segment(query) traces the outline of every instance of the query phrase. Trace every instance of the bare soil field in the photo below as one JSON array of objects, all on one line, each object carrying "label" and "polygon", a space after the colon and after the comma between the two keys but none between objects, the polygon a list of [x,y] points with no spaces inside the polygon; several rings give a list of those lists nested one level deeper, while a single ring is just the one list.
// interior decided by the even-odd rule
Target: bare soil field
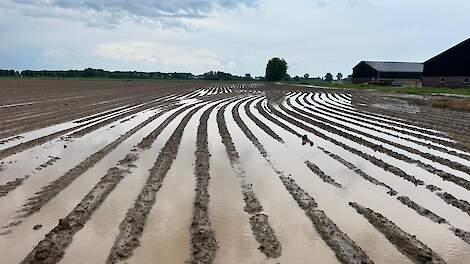
[{"label": "bare soil field", "polygon": [[470,258],[470,113],[432,107],[427,97],[256,83],[221,84],[194,82],[31,80],[20,81],[0,81],[0,263],[444,263],[467,264]]}]

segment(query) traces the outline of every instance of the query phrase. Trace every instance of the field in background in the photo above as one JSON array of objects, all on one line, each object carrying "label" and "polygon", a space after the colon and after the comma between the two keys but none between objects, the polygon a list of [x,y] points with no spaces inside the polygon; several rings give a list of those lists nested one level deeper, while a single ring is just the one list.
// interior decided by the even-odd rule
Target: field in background
[{"label": "field in background", "polygon": [[170,82],[75,80],[2,80],[1,84],[0,113],[0,251],[4,263],[146,263],[150,261],[161,263],[351,263],[467,263],[470,254],[470,113],[432,107],[420,97],[352,90],[312,88],[262,83],[238,83]]}]

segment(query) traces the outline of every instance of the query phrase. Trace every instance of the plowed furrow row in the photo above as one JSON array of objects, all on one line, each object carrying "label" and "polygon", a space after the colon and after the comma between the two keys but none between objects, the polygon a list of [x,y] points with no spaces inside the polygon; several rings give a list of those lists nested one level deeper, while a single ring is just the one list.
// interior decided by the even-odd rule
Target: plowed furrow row
[{"label": "plowed furrow row", "polygon": [[382,233],[386,236],[388,240],[396,246],[399,251],[400,251],[411,259],[416,263],[447,263],[442,258],[427,246],[418,240],[413,236],[407,233],[402,230],[392,222],[382,215],[351,201],[350,204],[358,213],[363,215],[366,219]]},{"label": "plowed furrow row", "polygon": [[206,110],[202,115],[199,121],[196,144],[196,161],[195,170],[196,184],[193,214],[193,218],[191,226],[191,258],[189,263],[212,263],[215,258],[216,251],[218,247],[218,243],[213,229],[210,222],[208,209],[210,196],[209,198],[208,188],[210,179],[209,170],[209,157],[207,124],[210,114],[217,105],[217,103]]},{"label": "plowed furrow row", "polygon": [[[404,140],[412,142],[416,144],[458,157],[468,160],[470,160],[470,155],[452,150],[432,144],[424,142],[408,137],[401,136],[397,134],[389,132],[387,131],[393,131],[404,135],[408,135],[412,137],[432,142],[449,147],[455,148],[456,143],[442,140],[432,137],[428,137],[421,134],[418,134],[388,126],[375,122],[371,122],[367,120],[358,118],[354,116],[345,114],[340,110],[335,109],[335,107],[323,101],[315,101],[316,105],[308,102],[307,98],[304,98],[304,107],[309,110],[314,111],[319,111],[323,115],[356,125],[368,129],[394,137]],[[307,106],[312,104],[315,108]],[[379,127],[383,129],[375,128]]]},{"label": "plowed furrow row", "polygon": [[[294,106],[287,100],[289,106],[294,109],[300,114],[290,110],[281,105],[281,109],[289,114],[294,115],[301,120],[319,127],[342,137],[348,139],[377,151],[381,152],[399,160],[402,160],[411,164],[416,164],[429,172],[439,176],[444,180],[450,181],[470,191],[470,182],[465,179],[461,178],[449,173],[436,168],[419,160],[414,159],[399,153],[395,152],[377,144],[375,144],[361,138],[345,132],[327,124],[332,122],[330,122],[325,119],[313,115]],[[355,133],[370,137],[388,144],[394,145],[396,147],[404,148],[400,145],[356,130],[336,123],[334,125],[342,128],[348,131],[354,131]],[[410,148],[408,150],[426,157],[431,156],[430,158],[436,161],[438,160],[447,165],[454,164],[448,160],[445,161],[441,158],[426,154]],[[454,167],[460,167],[458,163],[457,165],[451,165]],[[468,169],[464,168],[465,172]],[[465,167],[467,166],[461,165],[461,166]]]},{"label": "plowed furrow row", "polygon": [[280,105],[281,109],[291,116],[287,116],[276,109],[270,104],[268,104],[268,108],[272,111],[273,114],[293,125],[298,127],[334,144],[341,147],[346,150],[352,153],[362,157],[369,161],[375,165],[400,177],[416,185],[424,185],[424,182],[418,179],[413,176],[408,174],[399,168],[388,164],[377,158],[373,156],[351,147],[345,144],[327,136],[313,128],[302,123],[293,118],[294,117],[301,119],[301,116],[295,112],[293,112]]},{"label": "plowed furrow row", "polygon": [[262,213],[263,208],[258,199],[253,191],[251,184],[245,183],[245,173],[240,165],[239,156],[227,127],[225,120],[224,113],[227,105],[224,105],[217,113],[217,122],[220,134],[232,167],[237,176],[241,178],[242,193],[244,197],[245,206],[244,210],[251,215],[250,220],[251,228],[255,238],[261,246],[258,248],[269,258],[278,258],[281,254],[282,247],[275,234],[274,231],[269,223],[267,215]]},{"label": "plowed furrow row", "polygon": [[[315,113],[310,113],[294,106],[288,98],[287,103],[290,107],[298,112],[307,116],[312,119],[320,121],[321,122],[313,121],[317,124],[324,124],[325,129],[340,133],[344,135],[348,134],[340,130],[333,127],[337,127],[347,131],[350,131],[362,136],[381,142],[420,156],[424,158],[441,164],[453,169],[464,172],[470,175],[470,167],[464,165],[450,160],[427,153],[426,153],[405,145],[396,143],[391,141],[347,126],[321,117]],[[410,163],[416,163],[424,167],[428,167],[431,170],[439,171],[435,168],[418,160],[410,158],[382,147],[380,145],[372,143],[368,141],[352,135],[348,136],[354,140],[357,139],[365,143],[364,145],[369,146],[374,149],[402,160],[404,160]],[[449,173],[447,173],[441,170],[440,175],[451,178],[456,176]],[[295,101],[300,104],[298,96]],[[348,122],[337,117],[336,119],[346,122]]]},{"label": "plowed furrow row", "polygon": [[189,121],[194,114],[204,106],[202,105],[196,107],[186,114],[181,121],[160,152],[153,166],[150,170],[146,183],[136,199],[133,207],[129,209],[120,225],[120,230],[108,257],[107,263],[115,263],[128,258],[132,255],[135,248],[139,246],[139,239],[142,234],[147,217],[156,200],[156,194],[161,187],[164,179],[173,162],[176,157],[184,130]]},{"label": "plowed furrow row", "polygon": [[336,226],[333,221],[329,219],[323,211],[315,209],[317,205],[314,199],[305,192],[302,188],[297,185],[293,179],[284,175],[284,173],[276,168],[264,147],[246,125],[238,114],[240,102],[231,110],[235,121],[245,135],[254,145],[276,173],[288,191],[312,222],[313,225],[323,239],[334,252],[339,261],[343,263],[374,263],[359,246]]},{"label": "plowed furrow row", "polygon": [[41,209],[44,205],[58,194],[86,171],[94,166],[121,143],[136,132],[162,115],[165,112],[160,112],[140,124],[127,132],[114,141],[110,143],[100,150],[87,158],[79,164],[46,186],[45,186],[32,197],[28,198],[28,202],[23,207],[20,212],[24,213],[20,217],[28,217]]}]

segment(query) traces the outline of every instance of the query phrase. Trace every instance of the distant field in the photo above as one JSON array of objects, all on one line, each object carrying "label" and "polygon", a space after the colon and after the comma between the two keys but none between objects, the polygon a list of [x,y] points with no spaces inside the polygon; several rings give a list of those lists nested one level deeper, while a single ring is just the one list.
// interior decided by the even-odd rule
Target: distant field
[{"label": "distant field", "polygon": [[360,89],[371,90],[385,92],[401,93],[412,94],[439,94],[462,95],[466,95],[470,96],[470,87],[462,88],[431,87],[405,87],[383,86],[374,85],[356,84],[349,83],[339,84],[322,81],[302,81],[298,82],[290,81],[292,82],[285,82],[291,84],[296,84],[313,85],[326,87],[337,88]]},{"label": "distant field", "polygon": [[230,83],[80,80],[0,80],[0,254],[2,263],[309,263],[439,263],[468,264],[470,254],[470,113],[432,107],[415,96],[352,90],[300,87],[267,83]]}]

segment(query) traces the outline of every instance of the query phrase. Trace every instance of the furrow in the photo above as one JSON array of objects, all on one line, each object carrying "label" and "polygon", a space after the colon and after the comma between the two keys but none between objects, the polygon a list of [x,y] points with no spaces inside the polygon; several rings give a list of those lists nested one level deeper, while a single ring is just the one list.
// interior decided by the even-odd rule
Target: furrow
[{"label": "furrow", "polygon": [[85,224],[91,216],[99,207],[106,198],[125,176],[129,174],[133,163],[139,158],[134,154],[128,154],[116,167],[110,168],[102,178],[82,200],[65,218],[59,220],[58,225],[48,233],[45,237],[26,257],[21,263],[25,264],[32,263],[30,264],[46,263],[44,264],[58,263],[63,257],[67,248],[72,242],[74,234],[83,228]]},{"label": "furrow", "polygon": [[224,115],[225,110],[228,105],[224,105],[217,111],[217,122],[221,138],[224,145],[232,167],[237,176],[241,178],[242,193],[244,197],[245,207],[245,211],[252,216],[250,216],[250,220],[251,228],[256,240],[260,243],[259,250],[265,254],[269,258],[277,258],[281,255],[282,247],[275,234],[274,231],[269,223],[267,215],[262,213],[262,206],[253,191],[251,184],[245,183],[245,173],[240,165],[239,156],[227,127]]},{"label": "furrow", "polygon": [[445,180],[451,181],[469,190],[470,190],[470,181],[463,179],[452,174],[436,168],[419,160],[415,159],[393,151],[382,146],[371,142],[349,133],[347,133],[334,127],[338,127],[365,137],[370,138],[401,149],[420,156],[424,158],[441,164],[453,169],[461,171],[470,174],[470,167],[439,157],[432,155],[428,153],[424,153],[418,150],[372,135],[338,123],[333,122],[314,114],[312,114],[292,105],[292,104],[288,98],[287,103],[291,108],[305,116],[298,115],[300,119],[309,123],[311,123],[321,128],[368,147],[372,149],[383,153],[395,158],[411,164],[417,164],[424,169],[439,176]]},{"label": "furrow", "polygon": [[282,139],[271,129],[263,122],[256,117],[251,111],[250,109],[250,105],[256,100],[256,98],[251,100],[244,105],[244,109],[249,118],[259,127],[267,134],[273,138],[275,140],[279,141],[280,143],[284,143]]},{"label": "furrow", "polygon": [[136,199],[133,207],[129,209],[120,225],[120,231],[108,256],[107,263],[115,263],[126,260],[133,254],[134,249],[140,245],[139,237],[141,237],[146,220],[149,213],[156,201],[156,194],[162,186],[163,181],[173,162],[176,157],[183,133],[186,126],[193,115],[203,107],[202,105],[196,107],[186,114],[181,121],[160,152],[153,166],[150,170],[146,183]]},{"label": "furrow", "polygon": [[311,221],[314,227],[328,245],[335,253],[337,259],[343,263],[374,263],[359,246],[336,226],[332,220],[328,218],[323,211],[315,209],[317,205],[314,199],[310,196],[299,186],[295,182],[292,178],[285,176],[283,172],[277,169],[263,146],[246,125],[241,118],[238,112],[241,101],[235,105],[235,106],[232,110],[232,114],[235,121],[245,135],[253,144],[258,150],[278,176],[290,194],[298,204],[304,211]]},{"label": "furrow", "polygon": [[[455,148],[455,143],[430,137],[423,135],[414,133],[399,129],[395,127],[386,126],[380,123],[358,118],[354,116],[344,114],[334,106],[323,101],[315,101],[316,105],[309,103],[304,96],[304,107],[312,111],[320,111],[323,115],[356,125],[368,129],[407,141],[429,148],[451,155],[462,158],[463,159],[470,160],[470,155],[452,150],[443,147],[413,139],[412,137],[432,142],[449,147]],[[410,136],[411,137],[404,137],[387,131],[392,131]],[[307,106],[312,104],[315,108]],[[383,130],[375,128],[377,127],[383,128]]]},{"label": "furrow", "polygon": [[148,118],[148,119],[127,132],[114,141],[110,143],[103,148],[87,158],[79,164],[65,173],[57,179],[46,186],[42,187],[33,197],[28,198],[28,202],[23,207],[20,211],[22,214],[20,218],[28,217],[38,211],[47,203],[86,171],[94,166],[121,143],[143,127],[160,117],[165,112],[160,112]]},{"label": "furrow", "polygon": [[[416,185],[424,185],[423,181],[415,178],[414,176],[408,174],[399,168],[388,164],[377,158],[373,156],[351,147],[330,137],[327,136],[313,128],[302,123],[293,118],[282,113],[276,109],[270,104],[268,104],[268,107],[275,115],[288,122],[323,139],[333,143],[352,153],[362,157],[369,161],[375,165],[400,177]],[[281,109],[288,114],[300,119],[302,117],[295,112],[291,111],[280,105]]]},{"label": "furrow", "polygon": [[360,205],[350,201],[350,206],[356,209],[357,212],[362,215],[383,234],[384,234],[389,241],[396,246],[398,250],[411,259],[414,263],[447,263],[442,258],[431,249],[420,241],[413,235],[409,234],[402,230],[392,222],[382,215]]},{"label": "furrow", "polygon": [[329,156],[342,164],[366,180],[376,185],[386,187],[384,188],[388,189],[387,193],[393,196],[397,194],[397,192],[392,188],[386,184],[382,182],[377,180],[360,169],[358,168],[353,164],[345,160],[339,156],[335,154],[328,151],[321,147],[318,147],[319,149]]},{"label": "furrow", "polygon": [[193,214],[193,218],[191,226],[191,259],[187,262],[192,263],[211,263],[214,261],[218,244],[215,234],[210,222],[208,209],[209,205],[209,195],[208,190],[210,178],[209,171],[209,162],[210,156],[208,146],[208,134],[207,130],[209,115],[218,104],[214,104],[204,112],[200,118],[197,132],[196,149],[196,161],[195,170],[196,184]]}]

